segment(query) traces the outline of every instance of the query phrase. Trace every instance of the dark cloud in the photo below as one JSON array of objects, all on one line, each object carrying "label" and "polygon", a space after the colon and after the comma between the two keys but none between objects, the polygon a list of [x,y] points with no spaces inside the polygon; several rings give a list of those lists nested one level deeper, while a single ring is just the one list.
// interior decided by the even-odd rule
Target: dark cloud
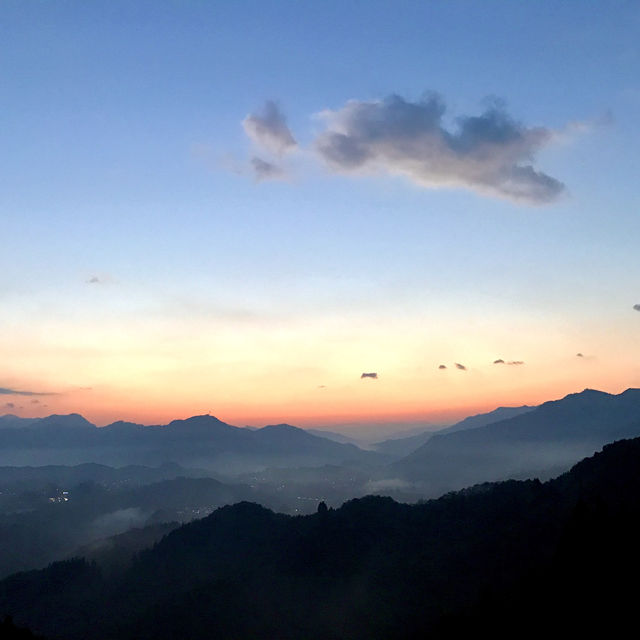
[{"label": "dark cloud", "polygon": [[93,276],[86,281],[89,284],[101,284],[102,282],[98,276]]},{"label": "dark cloud", "polygon": [[498,359],[494,360],[493,364],[505,364],[505,361],[502,359]]},{"label": "dark cloud", "polygon": [[251,163],[255,178],[259,181],[282,179],[285,175],[284,170],[276,164],[266,161],[256,156],[251,158]]},{"label": "dark cloud", "polygon": [[280,155],[295,148],[297,143],[287,125],[285,117],[273,101],[267,101],[261,114],[249,114],[242,123],[247,136],[255,143],[274,154]]},{"label": "dark cloud", "polygon": [[640,304],[635,304],[634,306],[633,304],[633,309],[637,311],[640,311]]},{"label": "dark cloud", "polygon": [[459,363],[455,363],[455,367],[460,370],[466,371],[467,369],[468,368],[464,365]]},{"label": "dark cloud", "polygon": [[443,370],[443,369],[447,369],[446,365],[442,364],[440,364],[438,368],[438,369]]},{"label": "dark cloud", "polygon": [[524,365],[525,363],[524,361],[514,360],[510,361],[506,361],[503,359],[496,359],[498,360],[494,360],[493,364],[498,364],[513,365],[517,366],[520,365]]},{"label": "dark cloud", "polygon": [[8,402],[3,406],[7,409],[15,409],[15,404],[11,402]]},{"label": "dark cloud", "polygon": [[583,353],[580,353],[580,352],[575,355],[580,358],[584,358],[584,357]]},{"label": "dark cloud", "polygon": [[5,388],[0,387],[0,395],[7,395],[30,396],[44,396],[57,395],[50,392],[40,392],[20,390]]},{"label": "dark cloud", "polygon": [[361,379],[368,378],[374,379],[378,379],[378,374],[374,372],[370,372],[372,373],[362,373],[360,377]]},{"label": "dark cloud", "polygon": [[321,156],[335,171],[346,172],[380,170],[405,176],[418,185],[429,188],[454,187],[463,188],[524,203],[537,205],[554,201],[564,190],[564,185],[553,177],[536,170],[532,164],[537,151],[552,140],[554,132],[542,127],[527,127],[511,118],[500,104],[494,103],[478,116],[465,116],[457,119],[457,127],[449,131],[442,122],[447,107],[439,96],[431,93],[421,101],[412,102],[394,94],[383,100],[367,102],[351,100],[338,110],[322,112],[328,127],[316,138],[316,147]]}]

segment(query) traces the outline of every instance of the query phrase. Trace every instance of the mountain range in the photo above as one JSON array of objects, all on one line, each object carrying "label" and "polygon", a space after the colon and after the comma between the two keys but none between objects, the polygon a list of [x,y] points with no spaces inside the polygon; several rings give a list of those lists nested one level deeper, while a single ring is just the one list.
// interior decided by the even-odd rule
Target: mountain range
[{"label": "mountain range", "polygon": [[486,634],[494,638],[539,638],[549,634],[567,637],[622,637],[635,621],[635,583],[640,564],[637,538],[640,532],[640,438],[611,444],[556,479],[543,483],[536,480],[484,484],[420,504],[404,505],[382,497],[357,498],[334,510],[321,505],[315,515],[293,518],[247,502],[221,508],[205,518],[179,527],[115,572],[106,573],[97,563],[79,559],[56,563],[43,570],[17,574],[0,582],[0,613],[10,614],[16,622],[53,639],[188,640],[223,638],[338,640],[445,638],[452,639]]},{"label": "mountain range", "polygon": [[26,419],[9,416],[0,416],[0,464],[9,465],[78,464],[89,462],[97,462],[112,465],[144,464],[154,466],[169,461],[191,467],[201,467],[214,471],[235,473],[272,466],[318,465],[351,461],[383,460],[379,454],[364,451],[350,443],[341,443],[314,435],[304,430],[287,424],[269,425],[260,429],[240,428],[225,423],[210,415],[195,416],[184,420],[175,420],[166,425],[145,426],[121,421],[99,428],[76,413],[64,416],[51,416],[39,419]]},{"label": "mountain range", "polygon": [[[393,463],[390,467],[391,474],[423,486],[428,494],[436,495],[480,482],[513,478],[550,477],[565,470],[581,458],[591,454],[605,444],[616,440],[640,435],[640,389],[629,389],[618,395],[587,389],[580,393],[571,394],[559,400],[547,402],[535,408],[524,407],[517,415],[478,426],[478,421],[468,420],[452,428],[433,435],[426,443],[404,458]],[[458,429],[465,423],[475,427]]]}]

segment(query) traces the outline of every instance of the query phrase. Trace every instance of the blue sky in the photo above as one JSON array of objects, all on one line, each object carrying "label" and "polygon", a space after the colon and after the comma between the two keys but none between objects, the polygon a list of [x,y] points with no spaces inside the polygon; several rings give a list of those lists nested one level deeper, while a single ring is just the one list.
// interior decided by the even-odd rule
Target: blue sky
[{"label": "blue sky", "polygon": [[[5,2],[0,6],[2,79],[0,86],[0,219],[3,228],[0,327],[0,387],[52,392],[47,409],[82,410],[97,417],[155,417],[210,409],[230,419],[295,418],[316,421],[374,417],[426,417],[509,401],[529,401],[589,385],[612,390],[640,384],[637,346],[640,263],[637,259],[640,84],[640,8],[637,3],[387,2],[108,2]],[[561,195],[542,205],[518,202],[465,187],[433,189],[385,168],[360,174],[329,166],[318,152],[318,139],[329,124],[317,114],[330,110],[338,120],[349,100],[376,105],[393,93],[416,105],[428,91],[438,92],[446,106],[442,127],[454,132],[464,116],[479,116],[496,97],[514,123],[549,132],[549,140],[532,150],[534,168],[566,185]],[[296,152],[268,157],[247,137],[241,123],[250,114],[261,116],[266,100],[275,101],[297,143]],[[256,182],[249,163],[255,154],[286,166],[287,179]],[[527,361],[527,372],[496,376],[490,353]],[[471,377],[442,381],[437,365],[466,359]],[[45,411],[7,396],[7,410]],[[360,383],[360,371],[380,369],[380,379]],[[593,358],[587,368],[571,359],[578,350]],[[315,399],[319,388],[340,390],[328,399]]]}]

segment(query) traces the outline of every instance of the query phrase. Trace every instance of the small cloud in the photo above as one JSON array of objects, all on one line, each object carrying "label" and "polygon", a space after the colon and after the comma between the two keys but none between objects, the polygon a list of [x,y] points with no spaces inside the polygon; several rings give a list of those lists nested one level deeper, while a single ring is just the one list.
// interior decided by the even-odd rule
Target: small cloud
[{"label": "small cloud", "polygon": [[584,354],[580,352],[576,354],[576,357],[583,358],[584,358]]},{"label": "small cloud", "polygon": [[464,365],[459,363],[455,363],[455,367],[460,370],[466,371],[467,369],[468,368]]},{"label": "small cloud", "polygon": [[37,399],[32,399],[31,402],[33,404],[39,404],[39,400]]},{"label": "small cloud", "polygon": [[246,134],[254,143],[274,154],[280,155],[297,147],[297,143],[287,125],[285,117],[274,101],[267,101],[261,114],[250,114],[243,120],[242,124]]},{"label": "small cloud", "polygon": [[633,309],[640,312],[640,304],[634,304],[633,307]]},{"label": "small cloud", "polygon": [[316,388],[321,389],[325,389],[326,387],[326,385],[318,385],[318,387]]},{"label": "small cloud", "polygon": [[100,284],[102,283],[101,279],[97,276],[91,276],[86,282],[89,284]]},{"label": "small cloud", "polygon": [[525,364],[524,361],[515,360],[509,361],[504,361],[506,360],[499,358],[501,359],[494,360],[493,364],[497,364],[514,365],[516,366]]},{"label": "small cloud", "polygon": [[513,361],[509,361],[505,364],[510,365],[514,365],[516,366],[523,365],[526,363],[523,361],[515,360]]},{"label": "small cloud", "polygon": [[57,395],[56,393],[50,392],[40,392],[23,390],[19,390],[8,388],[4,388],[0,387],[0,395],[6,395],[29,396],[46,396]]},{"label": "small cloud", "polygon": [[273,163],[264,160],[256,156],[251,158],[251,163],[254,174],[257,181],[275,180],[284,178],[286,175],[285,171],[280,167]]},{"label": "small cloud", "polygon": [[436,93],[414,102],[397,95],[374,101],[350,100],[338,110],[327,110],[320,114],[327,126],[316,139],[315,145],[319,154],[332,170],[349,175],[368,174],[381,171],[393,175],[403,175],[417,185],[426,188],[461,188],[530,205],[540,205],[555,201],[565,190],[563,183],[534,167],[534,157],[539,150],[555,141],[554,131],[544,127],[528,127],[512,118],[498,101],[494,101],[479,115],[458,117],[456,128],[447,128],[443,122],[447,106]]},{"label": "small cloud", "polygon": [[8,402],[3,406],[7,409],[15,409],[15,404],[11,402]]},{"label": "small cloud", "polygon": [[362,373],[360,377],[362,379],[369,378],[374,379],[378,379],[378,375],[376,372],[372,372],[370,373]]},{"label": "small cloud", "polygon": [[447,369],[446,365],[442,364],[440,364],[438,368],[440,370],[442,370]]},{"label": "small cloud", "polygon": [[505,364],[505,361],[502,359],[498,359],[494,360],[493,364]]}]

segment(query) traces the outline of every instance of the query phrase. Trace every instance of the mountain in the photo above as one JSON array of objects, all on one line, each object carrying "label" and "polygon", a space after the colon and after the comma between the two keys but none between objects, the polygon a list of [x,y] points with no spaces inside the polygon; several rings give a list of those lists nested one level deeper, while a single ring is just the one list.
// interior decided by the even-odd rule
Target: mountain
[{"label": "mountain", "polygon": [[79,414],[74,413],[66,415],[52,415],[41,418],[23,418],[10,414],[0,416],[0,429],[40,428],[47,429],[87,428],[85,427],[95,428],[95,426]]},{"label": "mountain", "polygon": [[337,442],[345,444],[353,444],[359,447],[359,442],[355,439],[349,437],[343,434],[331,431],[320,429],[304,429],[309,433],[315,436],[325,438]]},{"label": "mountain", "polygon": [[478,428],[526,413],[534,409],[535,407],[524,405],[516,407],[501,407],[489,412],[470,416],[455,424],[432,433],[432,435],[440,435],[453,432]]},{"label": "mountain", "polygon": [[463,430],[477,428],[530,411],[534,407],[522,406],[520,407],[500,407],[490,412],[468,417],[453,425],[442,429],[434,430],[426,430],[412,436],[388,439],[373,445],[374,450],[386,454],[399,457],[407,456],[424,444],[433,436]]},{"label": "mountain", "polygon": [[54,638],[204,640],[209,638],[343,640],[419,638],[459,638],[485,634],[495,638],[543,638],[551,629],[564,637],[624,637],[623,630],[635,622],[640,526],[640,439],[616,442],[553,481],[515,481],[481,485],[421,504],[403,506],[386,497],[354,499],[335,510],[320,506],[316,514],[304,517],[286,516],[247,502],[221,508],[205,518],[173,530],[115,574],[103,572],[98,565],[79,559],[56,563],[43,570],[17,574],[0,582],[0,614],[9,613],[17,623]]},{"label": "mountain", "polygon": [[[8,491],[3,485],[0,489],[0,577],[16,571],[46,566],[50,562],[75,554],[79,547],[102,545],[105,538],[137,528],[174,521],[184,522],[206,515],[221,506],[244,500],[254,500],[274,508],[282,508],[280,496],[243,484],[223,483],[211,478],[194,478],[176,477],[150,483],[140,482],[152,478],[151,474],[134,476],[132,482],[130,474],[106,474],[104,469],[96,469],[95,481],[86,481],[86,473],[92,465],[83,465],[83,477],[77,474],[57,475],[68,480],[65,484],[45,484],[36,489],[33,478],[24,485],[14,479]],[[99,484],[98,479],[107,480],[104,484]]]},{"label": "mountain", "polygon": [[461,488],[478,482],[530,477],[549,477],[565,470],[582,457],[589,455],[607,443],[622,438],[640,435],[640,389],[630,389],[618,395],[588,389],[580,393],[571,394],[560,400],[548,402],[512,417],[471,429],[443,432],[435,435],[413,453],[389,466],[391,475],[419,483],[432,495]]},{"label": "mountain", "polygon": [[195,416],[182,420],[175,420],[166,425],[144,426],[121,421],[99,428],[75,413],[25,421],[4,416],[5,428],[0,429],[0,465],[23,465],[78,464],[88,462],[99,462],[117,466],[135,464],[154,466],[170,461],[190,467],[202,467],[210,470],[233,474],[271,466],[292,466],[337,463],[378,459],[376,454],[364,451],[350,443],[339,443],[309,433],[292,425],[271,425],[257,430],[232,426],[210,415]]},{"label": "mountain", "polygon": [[394,438],[375,443],[372,445],[375,451],[396,457],[403,457],[414,451],[432,437],[434,431],[425,431],[416,435],[405,437]]}]

